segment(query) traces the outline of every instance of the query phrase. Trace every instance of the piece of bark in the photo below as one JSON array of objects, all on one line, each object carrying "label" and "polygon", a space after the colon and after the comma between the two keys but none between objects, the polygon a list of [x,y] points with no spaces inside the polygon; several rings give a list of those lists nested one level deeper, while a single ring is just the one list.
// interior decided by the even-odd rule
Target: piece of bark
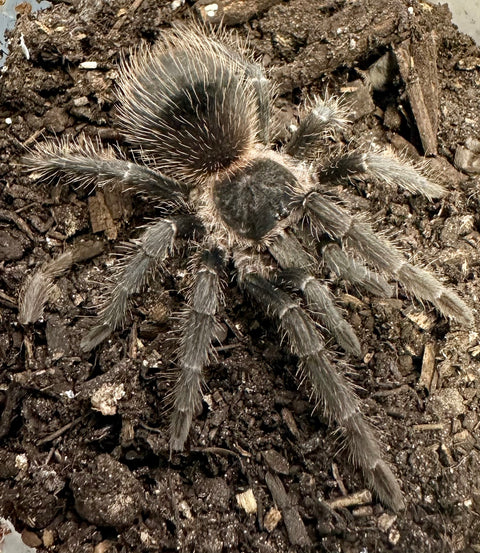
[{"label": "piece of bark", "polygon": [[275,502],[282,514],[291,545],[304,547],[312,544],[297,508],[292,502],[287,493],[279,477],[271,473],[267,473],[265,477],[266,483]]},{"label": "piece of bark", "polygon": [[[331,16],[332,1],[322,0],[314,2],[303,0],[295,0],[286,4],[282,3],[270,9],[267,15],[259,22],[262,32],[271,36],[273,42],[287,42],[299,45],[292,62],[272,69],[271,76],[278,86],[279,95],[298,87],[303,87],[341,66],[354,66],[358,59],[363,59],[394,43],[400,43],[408,37],[411,18],[405,4],[398,0],[394,0],[384,3],[377,0],[369,0],[365,3],[348,2]],[[286,19],[290,22],[287,30],[282,24]]]},{"label": "piece of bark", "polygon": [[405,84],[407,96],[415,119],[425,155],[436,155],[437,149],[438,113],[439,109],[438,78],[436,62],[436,46],[434,36],[432,32],[423,38],[421,43],[407,40],[394,48],[396,58],[401,76]]},{"label": "piece of bark", "polygon": [[118,232],[112,215],[107,205],[103,191],[98,190],[94,196],[89,196],[88,201],[88,205],[92,230],[93,233],[98,233],[104,231],[106,236],[110,240],[116,240]]},{"label": "piece of bark", "polygon": [[432,342],[428,342],[425,346],[423,355],[421,372],[418,384],[419,386],[425,388],[430,392],[432,391],[432,384],[434,379],[435,367],[435,344]]}]

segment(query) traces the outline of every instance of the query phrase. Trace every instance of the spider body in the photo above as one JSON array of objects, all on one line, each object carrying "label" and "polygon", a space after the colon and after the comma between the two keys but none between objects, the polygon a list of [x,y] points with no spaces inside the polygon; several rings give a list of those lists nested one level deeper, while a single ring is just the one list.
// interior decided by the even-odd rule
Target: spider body
[{"label": "spider body", "polygon": [[[140,291],[172,251],[177,236],[190,238],[193,266],[177,357],[179,372],[173,395],[170,448],[183,450],[194,415],[201,409],[203,368],[208,364],[219,329],[218,316],[223,301],[222,284],[228,263],[233,261],[239,285],[265,313],[275,318],[299,361],[300,372],[309,379],[317,402],[340,429],[350,456],[383,502],[396,510],[403,508],[402,492],[388,464],[383,459],[373,431],[361,413],[360,401],[332,361],[319,328],[319,322],[349,355],[362,355],[359,340],[322,280],[322,267],[374,294],[388,297],[393,291],[383,275],[369,269],[369,265],[401,282],[414,296],[432,303],[443,315],[470,325],[473,315],[462,300],[425,270],[410,265],[400,251],[365,222],[353,216],[331,193],[331,184],[366,175],[433,197],[445,194],[444,189],[394,157],[373,152],[348,152],[335,159],[318,157],[323,143],[345,124],[345,112],[334,99],[316,100],[281,153],[269,150],[269,106],[273,96],[262,67],[254,62],[239,39],[227,33],[213,35],[196,28],[167,31],[159,45],[139,51],[122,69],[119,87],[121,127],[143,161],[136,163],[120,158],[112,149],[95,147],[91,142],[49,142],[30,154],[27,164],[45,176],[59,174],[81,181],[92,180],[101,186],[116,182],[165,202],[171,214],[154,222],[132,244],[132,253],[125,260],[96,325],[82,341],[82,350],[91,351],[124,322],[131,297]],[[21,309],[22,323],[31,320],[27,307]]]},{"label": "spider body", "polygon": [[213,185],[213,199],[216,210],[224,223],[236,234],[255,243],[259,243],[279,226],[279,222],[290,216],[298,187],[298,182],[293,173],[283,165],[269,157],[259,157],[253,161],[246,167],[239,170],[234,174],[215,181]]}]

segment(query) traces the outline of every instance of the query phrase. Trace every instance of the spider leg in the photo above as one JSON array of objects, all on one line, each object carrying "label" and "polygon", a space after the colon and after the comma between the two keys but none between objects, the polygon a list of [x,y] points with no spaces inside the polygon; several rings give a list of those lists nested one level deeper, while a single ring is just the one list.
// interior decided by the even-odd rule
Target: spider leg
[{"label": "spider leg", "polygon": [[432,275],[425,270],[411,265],[397,248],[385,238],[377,234],[367,222],[354,220],[346,210],[317,191],[306,194],[303,204],[305,209],[317,231],[324,232],[336,239],[346,241],[366,260],[374,264],[377,268],[390,274],[421,300],[426,300],[430,302],[443,314],[469,326],[473,321],[473,313],[467,306],[455,293],[444,286]]},{"label": "spider leg", "polygon": [[398,511],[404,507],[402,493],[396,479],[389,466],[382,458],[378,443],[371,428],[362,416],[359,406],[359,400],[346,379],[334,369],[327,356],[323,342],[312,320],[288,294],[278,289],[265,278],[254,272],[244,272],[242,276],[242,284],[245,290],[262,306],[265,311],[279,320],[280,326],[288,338],[293,352],[299,359],[300,367],[309,377],[318,400],[323,407],[325,414],[336,421],[342,432],[352,459],[363,471],[366,478],[383,503]]},{"label": "spider leg", "polygon": [[182,450],[186,441],[193,417],[201,408],[203,378],[202,369],[208,362],[213,352],[212,342],[217,338],[219,326],[216,317],[222,297],[221,291],[220,272],[223,266],[223,256],[219,249],[204,250],[199,264],[195,271],[195,281],[189,297],[178,358],[180,373],[173,392],[173,410],[171,420],[171,429],[170,446],[172,450]]},{"label": "spider leg", "polygon": [[284,269],[279,274],[279,281],[289,285],[301,291],[305,298],[308,309],[318,317],[321,322],[334,337],[337,342],[347,353],[351,353],[357,357],[361,357],[362,352],[360,343],[352,327],[344,318],[341,312],[336,305],[333,297],[327,286],[318,281],[315,277],[304,270],[297,268]]},{"label": "spider leg", "polygon": [[[321,245],[322,259],[327,267],[339,277],[352,284],[361,286],[371,294],[381,297],[392,297],[393,289],[383,277],[367,268],[360,260],[348,256],[336,242],[325,234],[320,237],[316,237],[317,242]],[[314,264],[315,260],[305,253],[300,243],[290,234],[284,232],[278,235],[273,241],[269,249],[272,254],[283,268],[292,267],[308,268]]]},{"label": "spider leg", "polygon": [[358,357],[362,355],[360,343],[352,327],[347,322],[336,305],[333,297],[327,286],[319,282],[308,270],[311,260],[302,247],[301,243],[294,237],[284,232],[277,237],[269,247],[269,251],[283,269],[278,275],[278,279],[281,283],[289,285],[300,291],[305,298],[308,308],[321,322],[335,338],[337,342],[345,351]]},{"label": "spider leg", "polygon": [[272,85],[266,76],[262,65],[254,63],[249,63],[245,65],[245,73],[254,90],[257,104],[258,124],[258,137],[263,144],[270,145],[271,121],[271,109]]},{"label": "spider leg", "polygon": [[400,160],[392,151],[388,150],[382,153],[352,151],[334,159],[326,166],[321,168],[318,174],[321,182],[325,181],[331,183],[341,183],[349,179],[362,178],[369,175],[378,181],[393,185],[398,185],[412,193],[420,193],[430,199],[443,197],[447,191],[444,187],[428,180],[425,176],[421,174],[415,165],[405,160]]},{"label": "spider leg", "polygon": [[238,65],[252,87],[254,91],[257,105],[258,127],[257,135],[261,142],[266,145],[270,144],[271,110],[271,103],[274,92],[274,86],[267,77],[263,65],[255,62],[251,60],[251,56],[238,54],[237,50],[243,51],[245,47],[237,42],[238,38],[233,35],[225,34],[226,44],[233,40],[232,48],[225,49],[222,45],[215,44],[215,47],[220,49],[224,55]]},{"label": "spider leg", "polygon": [[298,127],[286,145],[284,151],[287,154],[298,159],[305,160],[311,159],[315,154],[320,142],[324,141],[326,136],[337,129],[344,127],[347,122],[345,110],[341,107],[338,99],[331,97],[323,100],[316,96],[312,109],[301,121]]},{"label": "spider leg", "polygon": [[127,257],[112,289],[109,298],[97,319],[97,323],[81,341],[81,349],[86,352],[91,350],[99,344],[124,322],[132,295],[139,292],[147,282],[151,275],[158,267],[172,249],[180,222],[176,222],[175,219],[163,219],[148,227],[139,239],[133,241],[131,245],[134,249],[133,253]]},{"label": "spider leg", "polygon": [[27,278],[20,292],[18,306],[19,310],[18,319],[21,324],[27,324],[35,322],[43,315],[44,305],[48,300],[53,288],[53,284],[55,279],[67,273],[73,265],[100,254],[103,251],[104,245],[101,241],[89,241],[85,243],[79,243],[72,248],[53,259]]},{"label": "spider leg", "polygon": [[112,148],[94,144],[91,140],[85,137],[81,145],[75,141],[59,140],[38,144],[24,159],[24,164],[32,171],[39,171],[42,178],[58,175],[64,176],[76,183],[87,184],[94,182],[101,186],[111,183],[120,183],[136,191],[148,194],[155,198],[166,200],[180,200],[184,195],[184,190],[179,182],[145,166],[116,157]]},{"label": "spider leg", "polygon": [[393,289],[382,276],[368,269],[361,261],[350,256],[336,242],[329,240],[322,247],[322,257],[327,267],[339,277],[352,284],[361,286],[370,293],[376,296],[383,297],[391,297],[393,294]]}]

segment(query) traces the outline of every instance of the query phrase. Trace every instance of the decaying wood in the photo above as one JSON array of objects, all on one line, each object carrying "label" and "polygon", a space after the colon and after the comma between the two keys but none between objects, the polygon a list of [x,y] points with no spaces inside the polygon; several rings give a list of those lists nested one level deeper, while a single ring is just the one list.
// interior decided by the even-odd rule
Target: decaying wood
[{"label": "decaying wood", "polygon": [[436,60],[437,56],[435,39],[432,33],[422,37],[422,41],[413,41],[407,40],[398,45],[394,49],[400,73],[405,85],[408,98],[416,123],[425,155],[436,155],[437,149],[438,116],[439,106],[438,79]]},{"label": "decaying wood", "polygon": [[329,507],[333,509],[337,509],[360,505],[371,503],[372,499],[372,495],[370,491],[365,489],[361,491],[353,493],[352,494],[335,499],[326,502]]},{"label": "decaying wood", "polygon": [[277,506],[281,511],[290,541],[292,545],[303,546],[311,545],[311,542],[297,508],[292,503],[279,477],[271,473],[267,473],[265,477],[266,482],[272,496]]},{"label": "decaying wood", "polygon": [[421,371],[419,382],[419,386],[425,388],[431,393],[433,386],[434,382],[435,370],[435,343],[429,342],[425,345]]},{"label": "decaying wood", "polygon": [[[271,35],[273,43],[291,42],[301,45],[293,54],[295,59],[290,63],[276,68],[272,71],[272,77],[278,85],[278,89],[280,94],[305,86],[342,65],[354,66],[358,60],[391,46],[392,37],[400,43],[408,38],[409,34],[410,17],[405,4],[399,1],[389,2],[384,6],[376,0],[370,0],[366,3],[346,2],[342,8],[330,16],[331,1],[322,1],[311,3],[308,8],[305,2],[298,0],[285,4],[281,4],[272,8],[261,22],[262,31]],[[287,18],[292,24],[287,28],[278,24]],[[346,21],[350,22],[348,26],[344,26]]]}]

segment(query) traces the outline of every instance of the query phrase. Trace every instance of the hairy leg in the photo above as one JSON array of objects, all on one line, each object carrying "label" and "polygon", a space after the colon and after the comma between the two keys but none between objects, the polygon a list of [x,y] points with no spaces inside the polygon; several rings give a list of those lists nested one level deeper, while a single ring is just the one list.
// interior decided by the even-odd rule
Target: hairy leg
[{"label": "hairy leg", "polygon": [[328,165],[320,168],[318,174],[321,182],[340,183],[357,178],[372,177],[380,182],[384,182],[390,185],[397,185],[413,193],[419,193],[430,199],[443,197],[446,192],[444,187],[427,179],[419,170],[420,168],[405,160],[400,159],[388,150],[383,153],[352,151],[330,161]]},{"label": "hairy leg", "polygon": [[350,256],[342,249],[338,243],[330,241],[322,245],[322,257],[327,267],[339,277],[354,285],[359,285],[372,294],[381,297],[391,297],[393,293],[393,289],[382,276],[368,269],[361,261]]},{"label": "hairy leg", "polygon": [[30,171],[38,171],[43,178],[59,175],[64,177],[78,185],[93,183],[104,186],[110,183],[121,184],[139,193],[145,193],[162,200],[175,201],[181,200],[184,195],[184,190],[179,182],[147,167],[117,157],[111,147],[104,147],[93,143],[89,138],[84,137],[81,144],[76,141],[69,141],[65,140],[40,143],[24,158],[24,164]]},{"label": "hairy leg", "polygon": [[432,275],[425,270],[411,265],[397,248],[385,238],[377,234],[367,222],[355,220],[344,208],[317,192],[311,192],[305,197],[303,205],[313,224],[322,233],[326,233],[335,239],[345,240],[366,260],[372,263],[381,270],[390,274],[421,300],[426,300],[430,302],[443,314],[469,326],[473,321],[473,313],[455,293],[444,286]]},{"label": "hairy leg", "polygon": [[347,322],[336,305],[333,297],[327,286],[319,282],[309,271],[312,260],[303,249],[301,243],[294,237],[284,232],[275,238],[269,247],[269,251],[277,261],[283,270],[278,273],[278,279],[280,283],[289,285],[302,292],[305,298],[308,308],[320,321],[335,338],[338,344],[347,352],[359,357],[361,356],[361,347],[353,329]]},{"label": "hairy leg", "polygon": [[342,432],[351,458],[363,471],[367,480],[382,502],[397,511],[404,507],[402,493],[396,479],[387,463],[383,460],[378,443],[371,428],[362,416],[359,406],[359,401],[348,382],[332,366],[325,351],[323,342],[311,318],[284,292],[278,289],[270,282],[259,274],[243,271],[242,284],[245,290],[261,305],[265,312],[276,317],[279,321],[281,329],[288,337],[293,353],[298,356],[301,370],[308,376],[313,387],[314,392],[326,415],[337,422]]},{"label": "hairy leg", "polygon": [[259,127],[258,136],[261,142],[266,145],[270,145],[271,123],[271,112],[272,84],[267,78],[262,65],[252,63],[245,66],[245,72],[254,89],[257,101],[257,110],[259,121]]},{"label": "hairy leg", "polygon": [[173,392],[173,410],[171,420],[171,429],[170,446],[172,450],[182,450],[188,435],[194,415],[200,411],[201,406],[203,378],[202,369],[208,363],[213,351],[212,342],[217,338],[219,326],[216,317],[222,297],[221,291],[220,272],[223,266],[223,255],[218,249],[204,251],[195,271],[195,279],[188,300],[178,358],[180,373]]},{"label": "hairy leg", "polygon": [[26,280],[19,294],[19,312],[18,319],[21,324],[27,324],[36,322],[43,314],[44,305],[48,300],[53,287],[54,280],[59,277],[67,273],[75,263],[78,263],[99,255],[104,250],[104,243],[100,241],[90,241],[86,242],[81,242],[75,245],[69,250],[63,253],[42,267]]},{"label": "hairy leg", "polygon": [[362,353],[361,346],[353,328],[345,319],[337,306],[333,297],[328,287],[320,282],[313,276],[307,272],[301,269],[290,268],[280,272],[277,279],[283,284],[289,285],[302,292],[305,298],[308,309],[326,328],[335,338],[338,344],[343,348],[345,352],[353,354],[357,357],[361,357]]},{"label": "hairy leg", "polygon": [[135,250],[125,258],[119,272],[114,286],[98,318],[97,323],[81,342],[82,351],[90,351],[105,339],[124,322],[132,295],[139,292],[145,285],[152,274],[158,267],[172,249],[177,230],[175,219],[166,219],[159,221],[148,228],[139,239],[135,240],[129,246]]},{"label": "hairy leg", "polygon": [[321,142],[323,142],[326,136],[335,130],[344,127],[347,122],[346,115],[346,110],[342,108],[337,98],[328,98],[324,100],[316,97],[312,106],[307,114],[301,121],[297,129],[294,133],[285,147],[285,153],[300,160],[309,160],[313,158]]}]

